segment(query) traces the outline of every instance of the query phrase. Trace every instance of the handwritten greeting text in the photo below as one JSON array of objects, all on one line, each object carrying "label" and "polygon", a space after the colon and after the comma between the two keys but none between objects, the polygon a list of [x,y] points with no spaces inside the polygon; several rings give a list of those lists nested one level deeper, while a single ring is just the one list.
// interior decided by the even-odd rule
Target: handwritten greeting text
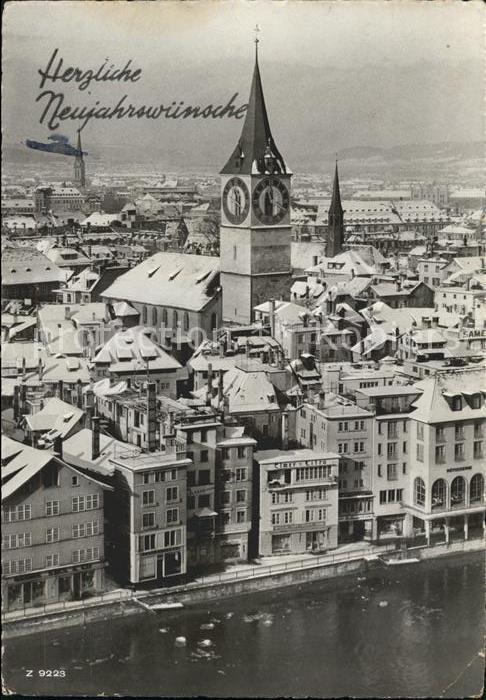
[{"label": "handwritten greeting text", "polygon": [[95,70],[66,65],[62,56],[58,56],[59,51],[56,47],[45,68],[37,70],[41,78],[39,87],[41,91],[35,100],[44,106],[39,122],[52,131],[56,130],[64,120],[75,120],[82,123],[76,128],[80,131],[93,119],[111,119],[134,118],[158,119],[162,117],[167,119],[212,118],[234,117],[239,120],[246,114],[247,104],[236,106],[235,102],[239,96],[237,92],[223,105],[192,106],[186,104],[183,100],[173,101],[169,104],[143,105],[133,105],[125,93],[114,105],[103,104],[98,99],[91,105],[74,106],[67,103],[65,94],[56,85],[56,89],[43,89],[59,83],[73,85],[81,92],[91,94],[90,88],[96,84],[117,83],[132,84],[138,82],[142,76],[142,69],[133,67],[131,58],[122,68],[110,63],[108,58]]}]

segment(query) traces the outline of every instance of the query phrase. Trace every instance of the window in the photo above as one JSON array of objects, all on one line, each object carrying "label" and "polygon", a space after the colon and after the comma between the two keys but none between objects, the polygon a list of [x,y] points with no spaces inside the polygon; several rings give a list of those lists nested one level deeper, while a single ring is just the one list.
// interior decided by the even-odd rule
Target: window
[{"label": "window", "polygon": [[72,511],[75,512],[83,512],[81,511],[96,509],[100,507],[100,502],[99,495],[95,494],[95,495],[80,496],[72,498]]},{"label": "window", "polygon": [[416,455],[417,461],[422,462],[424,461],[424,448],[423,444],[419,443],[416,446]]},{"label": "window", "polygon": [[474,438],[482,438],[483,436],[483,424],[481,423],[475,423],[474,426]]},{"label": "window", "polygon": [[382,456],[382,444],[380,443],[378,443],[377,450],[378,455]]},{"label": "window", "polygon": [[206,508],[210,507],[210,495],[208,494],[200,494],[198,498],[198,507],[201,508]]},{"label": "window", "polygon": [[435,460],[436,464],[440,464],[445,463],[446,455],[445,449],[445,445],[439,445],[435,447]]},{"label": "window", "polygon": [[470,504],[475,503],[483,501],[484,497],[484,478],[482,474],[477,474],[472,477],[470,484]]},{"label": "window", "polygon": [[245,458],[246,456],[246,448],[243,446],[239,446],[237,449],[237,455],[239,459]]},{"label": "window", "polygon": [[230,449],[228,448],[223,448],[222,451],[222,456],[224,460],[226,460],[230,458]]},{"label": "window", "polygon": [[246,521],[246,511],[244,510],[237,510],[236,517],[237,515],[237,523],[242,523]]},{"label": "window", "polygon": [[451,486],[451,506],[463,505],[465,501],[465,481],[463,477],[459,476],[452,481]]},{"label": "window", "polygon": [[443,442],[446,440],[445,429],[445,428],[441,426],[442,427],[436,427],[435,431],[436,441],[437,442]]},{"label": "window", "polygon": [[475,459],[482,458],[484,457],[483,442],[481,441],[475,441],[474,444],[473,450],[473,454]]},{"label": "window", "polygon": [[17,506],[7,507],[2,510],[3,520],[5,522],[13,522],[27,520],[31,519],[31,505],[19,505]]},{"label": "window", "polygon": [[50,554],[46,555],[46,568],[50,568],[59,565],[59,554],[55,553],[56,554]]},{"label": "window", "polygon": [[169,503],[169,501],[174,501],[178,500],[179,496],[179,490],[177,486],[173,486],[175,487],[170,487],[166,489],[166,499]]},{"label": "window", "polygon": [[417,439],[422,440],[424,439],[424,427],[422,423],[417,423]]},{"label": "window", "polygon": [[223,491],[220,495],[220,501],[222,505],[229,504],[231,501],[231,491]]},{"label": "window", "polygon": [[155,490],[148,490],[142,492],[142,502],[143,506],[155,505]]},{"label": "window", "polygon": [[2,548],[7,549],[13,549],[31,546],[32,541],[31,532],[21,533],[7,535],[2,537]]},{"label": "window", "polygon": [[190,325],[189,315],[188,312],[184,312],[183,317],[183,329],[188,332]]},{"label": "window", "polygon": [[456,444],[455,445],[455,451],[454,449],[455,455],[455,460],[458,461],[463,461],[465,457],[464,444],[465,443],[458,443]]},{"label": "window", "polygon": [[388,443],[387,448],[387,454],[389,458],[391,457],[393,458],[397,456],[397,443]]},{"label": "window", "polygon": [[46,502],[46,517],[59,515],[59,501],[55,500],[57,501],[50,501]]},{"label": "window", "polygon": [[142,528],[146,529],[149,528],[154,528],[155,526],[155,514],[154,512],[151,512],[147,513],[143,513],[142,516]]},{"label": "window", "polygon": [[389,481],[392,480],[397,480],[398,478],[398,473],[397,466],[399,466],[395,463],[391,463],[387,465],[387,478]]},{"label": "window", "polygon": [[155,534],[147,534],[149,535],[144,535],[140,537],[140,550],[145,552],[146,551],[150,551],[156,549],[155,540]]},{"label": "window", "polygon": [[377,466],[377,473],[378,477],[381,477],[382,475],[382,466],[383,465],[379,464]]},{"label": "window", "polygon": [[157,325],[158,318],[157,309],[156,307],[152,307],[152,325],[155,326]]},{"label": "window", "polygon": [[236,493],[236,499],[237,503],[240,502],[245,502],[246,500],[246,490],[237,490]]},{"label": "window", "polygon": [[403,489],[397,489],[396,494],[397,494],[396,498],[397,502],[399,502],[403,501]]},{"label": "window", "polygon": [[198,473],[198,485],[206,485],[210,484],[210,471],[208,470],[199,470]]},{"label": "window", "polygon": [[437,479],[432,485],[431,494],[432,504],[432,508],[438,508],[445,507],[446,503],[447,485],[444,479]]},{"label": "window", "polygon": [[181,534],[180,530],[169,530],[164,533],[164,547],[171,547],[179,545],[181,542]]},{"label": "window", "polygon": [[201,463],[205,463],[208,462],[208,450],[202,450],[200,453],[200,459]]},{"label": "window", "polygon": [[73,563],[78,563],[82,562],[95,560],[99,559],[99,547],[95,547],[91,548],[78,550],[73,551],[72,555],[72,559]]},{"label": "window", "polygon": [[456,396],[454,398],[453,396],[451,407],[453,411],[458,411],[462,410],[462,397]]},{"label": "window", "polygon": [[188,471],[187,474],[187,486],[190,487],[191,487],[195,486],[195,472],[193,471]]},{"label": "window", "polygon": [[99,530],[99,524],[97,520],[92,522],[73,524],[72,529],[72,535],[74,539],[79,538],[91,536],[98,534]]},{"label": "window", "polygon": [[18,560],[9,561],[3,562],[3,574],[7,575],[10,574],[19,574],[27,572],[32,571],[32,559],[30,558]]},{"label": "window", "polygon": [[455,440],[458,441],[460,440],[464,440],[464,426],[461,424],[456,424],[455,427]]},{"label": "window", "polygon": [[76,474],[75,476],[72,476],[71,483],[72,486],[75,487],[79,486],[80,482],[79,483],[79,478]]},{"label": "window", "polygon": [[402,464],[402,474],[404,474],[404,476],[407,472],[407,464],[408,463],[404,462]]},{"label": "window", "polygon": [[398,437],[398,427],[397,429],[398,424],[397,421],[392,421],[388,422],[388,437],[389,439]]},{"label": "window", "polygon": [[168,509],[167,512],[166,516],[167,524],[177,522],[179,519],[179,509],[177,508],[171,508],[173,509]]},{"label": "window", "polygon": [[418,476],[414,481],[414,502],[416,505],[423,506],[425,505],[425,485],[423,480]]},{"label": "window", "polygon": [[247,472],[246,468],[237,468],[236,471],[236,480],[237,482],[242,481],[246,481],[247,477]]},{"label": "window", "polygon": [[381,490],[380,493],[380,504],[386,504],[387,500],[386,497],[387,493],[386,490]]},{"label": "window", "polygon": [[60,531],[58,527],[54,528],[50,528],[46,530],[46,543],[51,543],[59,541],[60,535]]}]

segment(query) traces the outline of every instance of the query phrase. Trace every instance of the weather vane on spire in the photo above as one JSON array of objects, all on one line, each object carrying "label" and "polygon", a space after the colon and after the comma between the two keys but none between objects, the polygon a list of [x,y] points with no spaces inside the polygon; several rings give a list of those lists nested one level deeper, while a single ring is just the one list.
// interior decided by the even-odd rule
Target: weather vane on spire
[{"label": "weather vane on spire", "polygon": [[256,49],[258,49],[258,45],[259,41],[258,34],[261,30],[258,24],[257,23],[254,30],[255,34],[255,40]]}]

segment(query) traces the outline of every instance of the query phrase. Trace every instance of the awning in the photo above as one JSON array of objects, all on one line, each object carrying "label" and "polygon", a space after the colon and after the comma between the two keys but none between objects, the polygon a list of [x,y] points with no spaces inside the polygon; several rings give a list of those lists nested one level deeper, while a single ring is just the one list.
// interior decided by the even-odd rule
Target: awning
[{"label": "awning", "polygon": [[205,517],[210,517],[215,516],[218,514],[214,511],[213,511],[206,507],[203,507],[195,512],[195,516],[200,518]]}]

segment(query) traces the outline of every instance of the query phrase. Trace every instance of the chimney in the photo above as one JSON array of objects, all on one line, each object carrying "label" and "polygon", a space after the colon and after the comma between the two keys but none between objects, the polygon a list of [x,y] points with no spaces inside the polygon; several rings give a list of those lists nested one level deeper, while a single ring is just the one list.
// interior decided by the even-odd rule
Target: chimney
[{"label": "chimney", "polygon": [[54,438],[53,447],[54,454],[60,459],[63,459],[63,439],[61,435],[59,435]]},{"label": "chimney", "polygon": [[225,353],[225,343],[223,339],[220,339],[219,342],[219,357],[224,357]]},{"label": "chimney", "polygon": [[224,392],[224,384],[223,380],[224,374],[222,370],[219,371],[218,388],[218,405],[222,403],[223,402]]},{"label": "chimney", "polygon": [[270,333],[271,337],[275,337],[275,301],[274,299],[270,299],[269,303],[270,307],[269,315],[270,327]]},{"label": "chimney", "polygon": [[15,421],[17,421],[20,417],[20,387],[18,384],[14,385],[13,406],[13,416]]},{"label": "chimney", "polygon": [[208,362],[208,375],[207,379],[206,400],[206,405],[209,406],[211,405],[212,393],[212,381],[213,377],[212,364]]},{"label": "chimney", "polygon": [[439,317],[437,316],[433,316],[432,319],[432,327],[434,328],[438,328],[439,324]]},{"label": "chimney", "polygon": [[92,441],[92,448],[91,459],[94,461],[99,457],[100,453],[100,419],[98,415],[94,415],[91,419]]},{"label": "chimney", "polygon": [[76,398],[77,407],[82,410],[83,408],[83,400],[82,385],[81,380],[78,380],[76,386],[76,392],[77,400]]},{"label": "chimney", "polygon": [[431,319],[428,317],[422,317],[422,324],[424,328],[429,329],[431,328]]},{"label": "chimney", "polygon": [[24,356],[22,359],[22,377],[25,382],[26,374],[26,360]]},{"label": "chimney", "polygon": [[147,448],[148,452],[154,452],[157,446],[156,443],[156,382],[148,382],[147,385]]},{"label": "chimney", "polygon": [[20,385],[20,399],[19,404],[20,414],[19,418],[20,418],[25,415],[26,415],[27,411],[26,400],[27,388],[26,384],[22,381]]},{"label": "chimney", "polygon": [[58,397],[62,400],[63,400],[64,390],[63,384],[63,380],[61,378],[58,382]]},{"label": "chimney", "polygon": [[323,410],[325,406],[325,402],[326,394],[324,390],[320,390],[322,391],[319,391],[318,408],[322,410]]},{"label": "chimney", "polygon": [[288,414],[285,410],[283,413],[282,411],[281,422],[282,444],[282,450],[288,450],[289,426],[289,418]]},{"label": "chimney", "polygon": [[250,345],[247,338],[245,347],[245,351],[246,359],[249,359],[250,357]]},{"label": "chimney", "polygon": [[[71,311],[69,306],[65,306],[65,320],[69,320],[71,315]],[[58,326],[59,328],[59,323]]]}]

